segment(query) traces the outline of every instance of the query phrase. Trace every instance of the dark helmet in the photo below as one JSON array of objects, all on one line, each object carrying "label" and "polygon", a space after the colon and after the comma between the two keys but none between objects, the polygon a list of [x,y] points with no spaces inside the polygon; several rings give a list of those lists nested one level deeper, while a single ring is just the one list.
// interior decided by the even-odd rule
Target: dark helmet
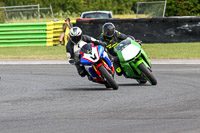
[{"label": "dark helmet", "polygon": [[115,28],[114,24],[109,22],[110,23],[106,23],[102,26],[102,30],[103,36],[108,37],[112,37],[113,36],[115,32]]},{"label": "dark helmet", "polygon": [[69,32],[70,38],[71,41],[76,45],[82,38],[82,30],[78,27],[72,27]]}]

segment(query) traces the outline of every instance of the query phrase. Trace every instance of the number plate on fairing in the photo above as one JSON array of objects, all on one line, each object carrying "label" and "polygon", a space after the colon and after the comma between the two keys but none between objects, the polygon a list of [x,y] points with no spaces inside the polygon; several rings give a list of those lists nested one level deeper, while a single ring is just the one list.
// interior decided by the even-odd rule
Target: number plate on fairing
[{"label": "number plate on fairing", "polygon": [[82,58],[87,60],[91,62],[97,62],[98,61],[100,57],[99,58],[99,53],[97,47],[92,47],[92,50],[90,52],[86,53],[85,52]]}]

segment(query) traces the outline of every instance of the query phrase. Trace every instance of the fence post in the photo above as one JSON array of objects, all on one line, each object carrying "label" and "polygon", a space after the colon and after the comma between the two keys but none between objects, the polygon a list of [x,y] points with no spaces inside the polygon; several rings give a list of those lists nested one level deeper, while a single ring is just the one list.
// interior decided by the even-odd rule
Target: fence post
[{"label": "fence post", "polygon": [[9,20],[6,8],[5,9],[5,14],[8,22],[9,24]]},{"label": "fence post", "polygon": [[38,22],[40,22],[40,4],[38,4]]},{"label": "fence post", "polygon": [[54,21],[54,16],[51,4],[50,6],[50,10],[52,14],[52,15]]},{"label": "fence post", "polygon": [[163,17],[165,17],[166,8],[167,2],[167,0],[165,0],[165,4],[164,8]]}]

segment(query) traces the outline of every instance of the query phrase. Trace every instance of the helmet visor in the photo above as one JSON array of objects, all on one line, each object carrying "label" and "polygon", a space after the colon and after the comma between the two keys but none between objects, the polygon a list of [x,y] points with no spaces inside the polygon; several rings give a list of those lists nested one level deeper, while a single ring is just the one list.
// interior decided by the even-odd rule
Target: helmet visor
[{"label": "helmet visor", "polygon": [[71,37],[71,39],[74,43],[78,44],[77,43],[81,40],[82,36],[74,36],[76,37]]},{"label": "helmet visor", "polygon": [[105,36],[108,37],[112,37],[114,35],[115,31],[114,29],[108,29],[110,30],[105,30],[104,33]]}]

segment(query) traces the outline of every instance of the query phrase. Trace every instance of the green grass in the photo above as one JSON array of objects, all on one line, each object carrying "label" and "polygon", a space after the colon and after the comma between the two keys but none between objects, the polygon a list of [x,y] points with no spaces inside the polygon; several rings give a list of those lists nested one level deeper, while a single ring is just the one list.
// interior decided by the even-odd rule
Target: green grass
[{"label": "green grass", "polygon": [[66,51],[64,46],[59,47],[55,46],[51,47],[41,46],[29,46],[25,47],[0,47],[0,59],[67,59],[66,52],[64,51]]},{"label": "green grass", "polygon": [[[143,44],[142,46],[150,59],[200,59],[200,43],[173,43],[169,44]],[[50,47],[28,46],[26,47],[0,47],[0,59],[67,59],[65,47],[64,46],[60,47],[56,46]]]},{"label": "green grass", "polygon": [[144,44],[143,47],[149,58],[154,59],[200,59],[200,43],[171,43],[169,44]]}]

